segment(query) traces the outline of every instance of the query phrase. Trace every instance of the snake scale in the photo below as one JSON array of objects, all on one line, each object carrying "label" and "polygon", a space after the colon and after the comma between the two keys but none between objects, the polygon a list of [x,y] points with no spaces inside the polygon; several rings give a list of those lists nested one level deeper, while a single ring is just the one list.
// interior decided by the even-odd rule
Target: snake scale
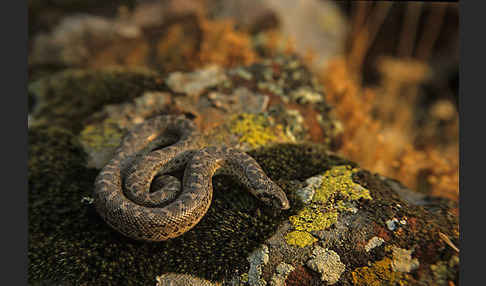
[{"label": "snake scale", "polygon": [[[183,116],[162,115],[147,120],[135,126],[123,138],[113,157],[101,171],[95,180],[94,197],[96,210],[107,224],[125,236],[138,240],[153,241],[162,241],[179,236],[191,229],[199,222],[209,209],[213,195],[212,176],[220,173],[235,176],[253,195],[266,204],[277,209],[289,209],[289,203],[283,190],[267,176],[255,160],[247,154],[234,148],[223,146],[209,146],[197,131],[194,123]],[[182,183],[176,178],[165,174],[184,169]]]}]

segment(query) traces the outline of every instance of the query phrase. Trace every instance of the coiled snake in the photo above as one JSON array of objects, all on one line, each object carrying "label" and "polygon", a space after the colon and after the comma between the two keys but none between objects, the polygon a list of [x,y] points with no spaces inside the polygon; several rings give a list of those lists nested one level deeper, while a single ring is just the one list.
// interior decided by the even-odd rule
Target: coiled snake
[{"label": "coiled snake", "polygon": [[[289,203],[285,194],[279,186],[269,179],[255,160],[245,153],[233,148],[208,146],[197,131],[193,122],[182,116],[173,116],[167,115],[153,118],[135,126],[122,140],[113,157],[98,175],[95,182],[94,201],[97,212],[110,226],[124,235],[137,240],[160,241],[179,236],[194,227],[208,211],[212,198],[212,176],[217,172],[236,176],[248,189],[256,197],[268,205],[280,209],[289,209]],[[177,170],[182,170],[185,166],[182,184],[174,177],[163,175]],[[174,144],[160,149],[170,143]]]}]

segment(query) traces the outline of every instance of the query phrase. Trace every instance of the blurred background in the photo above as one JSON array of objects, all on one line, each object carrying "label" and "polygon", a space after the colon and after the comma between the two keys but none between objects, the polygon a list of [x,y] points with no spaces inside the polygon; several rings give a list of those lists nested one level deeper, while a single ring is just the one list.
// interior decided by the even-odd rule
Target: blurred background
[{"label": "blurred background", "polygon": [[[459,200],[458,106],[459,22],[458,3],[417,2],[332,1],[316,0],[168,0],[164,1],[132,0],[97,1],[91,0],[29,0],[29,81],[69,68],[101,68],[114,65],[153,69],[163,74],[175,71],[188,71],[212,64],[228,67],[249,64],[274,55],[285,53],[300,55],[324,87],[326,98],[342,123],[342,135],[336,151],[372,171],[398,180],[417,192]],[[35,104],[35,100],[29,97],[29,109]]]}]

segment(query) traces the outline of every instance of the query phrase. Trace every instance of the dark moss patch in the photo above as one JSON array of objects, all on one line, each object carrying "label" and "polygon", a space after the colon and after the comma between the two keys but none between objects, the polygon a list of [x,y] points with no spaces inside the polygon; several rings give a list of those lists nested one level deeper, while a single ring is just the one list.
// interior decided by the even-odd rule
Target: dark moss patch
[{"label": "dark moss patch", "polygon": [[259,162],[265,171],[271,177],[287,180],[304,180],[331,168],[337,165],[349,165],[357,168],[357,164],[348,160],[333,155],[329,155],[329,150],[323,145],[311,143],[306,143],[302,144],[280,144],[269,147],[260,148],[256,150],[247,152]]},{"label": "dark moss patch", "polygon": [[87,70],[69,70],[46,77],[34,82],[29,85],[29,91],[38,98],[39,106],[34,111],[35,118],[42,118],[42,122],[63,127],[77,133],[83,128],[83,121],[93,113],[100,110],[104,105],[124,102],[139,96],[145,91],[154,91],[167,90],[163,78],[156,73],[145,70],[127,70],[121,69]]},{"label": "dark moss patch", "polygon": [[227,176],[218,176],[213,179],[215,192],[212,206],[201,222],[191,231],[178,238],[166,242],[156,243],[137,242],[121,236],[102,221],[94,210],[93,206],[83,202],[83,197],[90,196],[97,170],[84,168],[85,156],[71,132],[55,127],[45,128],[37,126],[29,130],[30,149],[29,154],[29,281],[34,284],[43,281],[51,281],[76,285],[84,283],[91,285],[146,285],[154,282],[156,276],[166,272],[189,273],[212,280],[219,280],[231,277],[235,271],[247,271],[248,264],[246,256],[273,233],[280,222],[286,218],[285,214],[277,218],[263,210],[265,207],[248,193],[236,182]]},{"label": "dark moss patch", "polygon": [[123,237],[108,227],[94,212],[91,206],[87,206],[76,214],[72,213],[63,219],[66,223],[58,230],[57,234],[47,233],[35,233],[32,237],[29,254],[31,258],[31,280],[39,279],[64,280],[76,285],[84,283],[100,285],[145,285],[153,283],[156,276],[168,272],[188,273],[209,279],[218,280],[231,277],[235,270],[248,271],[246,259],[250,252],[269,236],[278,223],[271,217],[263,214],[255,215],[258,204],[239,188],[232,188],[221,178],[216,178],[217,184],[225,187],[217,187],[211,208],[201,222],[191,231],[180,237],[166,242],[154,243],[137,242]]}]

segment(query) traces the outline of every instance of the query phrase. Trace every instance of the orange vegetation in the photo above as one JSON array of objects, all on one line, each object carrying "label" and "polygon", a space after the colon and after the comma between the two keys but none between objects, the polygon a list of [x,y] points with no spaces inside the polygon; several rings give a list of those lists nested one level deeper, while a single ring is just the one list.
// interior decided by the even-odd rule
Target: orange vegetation
[{"label": "orange vegetation", "polygon": [[[336,59],[331,62],[325,72],[321,73],[321,79],[325,87],[327,99],[334,105],[337,115],[344,125],[343,143],[340,150],[342,154],[357,162],[365,168],[399,180],[412,189],[421,190],[425,182],[427,192],[457,200],[459,194],[458,143],[442,147],[436,146],[415,147],[413,143],[416,134],[411,123],[411,113],[412,107],[410,98],[400,96],[399,88],[390,88],[392,81],[385,81],[382,87],[374,89],[361,88],[357,79],[355,79],[344,59]],[[395,104],[382,104],[382,99]]]},{"label": "orange vegetation", "polygon": [[257,56],[252,47],[250,36],[246,33],[236,31],[234,28],[233,22],[229,20],[209,20],[204,17],[199,17],[203,36],[202,39],[201,48],[199,52],[199,61],[202,63],[211,63],[223,66],[248,65],[255,61]]}]

